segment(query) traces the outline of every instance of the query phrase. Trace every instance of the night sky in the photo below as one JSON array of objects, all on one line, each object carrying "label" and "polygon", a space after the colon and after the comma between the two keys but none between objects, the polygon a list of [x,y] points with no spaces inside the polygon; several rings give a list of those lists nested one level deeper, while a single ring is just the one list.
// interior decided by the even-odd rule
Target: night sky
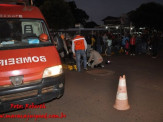
[{"label": "night sky", "polygon": [[[77,8],[84,10],[88,15],[89,16],[91,21],[95,21],[98,24],[102,24],[102,22],[101,20],[108,16],[111,16],[118,17],[132,10],[134,10],[140,6],[141,4],[146,3],[152,2],[152,0],[65,0],[68,1],[75,1]],[[158,3],[163,5],[163,0],[153,0],[153,2]]]}]

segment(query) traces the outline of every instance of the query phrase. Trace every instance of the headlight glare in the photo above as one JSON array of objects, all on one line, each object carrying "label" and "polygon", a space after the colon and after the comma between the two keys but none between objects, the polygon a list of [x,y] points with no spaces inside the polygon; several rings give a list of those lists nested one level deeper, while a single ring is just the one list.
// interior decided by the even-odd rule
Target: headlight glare
[{"label": "headlight glare", "polygon": [[55,76],[60,74],[63,73],[62,65],[60,65],[51,67],[45,69],[43,74],[43,78],[48,77]]}]

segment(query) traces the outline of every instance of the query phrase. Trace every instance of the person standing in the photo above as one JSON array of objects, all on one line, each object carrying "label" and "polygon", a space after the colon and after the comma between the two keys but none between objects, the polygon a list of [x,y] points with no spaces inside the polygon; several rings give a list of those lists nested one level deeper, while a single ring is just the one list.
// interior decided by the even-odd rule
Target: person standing
[{"label": "person standing", "polygon": [[96,48],[96,44],[95,46],[96,42],[96,36],[94,35],[92,35],[91,40],[91,46],[95,51]]},{"label": "person standing", "polygon": [[121,44],[124,51],[125,49],[126,41],[128,40],[129,42],[129,36],[128,38],[127,34],[125,34],[122,39],[122,44]]},{"label": "person standing", "polygon": [[107,56],[111,56],[111,52],[112,40],[111,36],[109,36],[107,40],[107,51],[106,49],[107,53],[106,51]]},{"label": "person standing", "polygon": [[136,40],[135,35],[132,35],[131,39],[130,40],[130,55],[136,56],[135,55],[135,48]]},{"label": "person standing", "polygon": [[97,33],[96,46],[96,50],[101,54],[102,53],[102,49],[103,41],[102,37],[100,33]]},{"label": "person standing", "polygon": [[157,32],[156,34],[155,32],[152,36],[152,58],[157,58],[158,51],[158,47],[159,43],[158,44],[159,40]]},{"label": "person standing", "polygon": [[[60,39],[60,42],[61,40],[63,44],[63,48],[61,52],[59,53],[61,58],[62,63],[66,63],[66,59],[65,61],[66,56],[67,55],[69,54],[67,46],[65,41],[65,37],[62,33],[58,38]],[[66,55],[65,54],[66,52]]]},{"label": "person standing", "polygon": [[91,35],[89,34],[85,36],[85,37],[87,44],[87,50],[86,54],[88,58],[90,55],[89,56],[89,51],[88,51],[91,47],[91,42],[92,44],[91,39]]},{"label": "person standing", "polygon": [[84,66],[84,70],[88,70],[87,67],[87,59],[86,55],[87,45],[86,41],[84,37],[78,34],[77,34],[72,41],[72,51],[74,56],[76,56],[76,63],[78,72],[82,71],[81,70],[81,57],[83,57]]},{"label": "person standing", "polygon": [[62,34],[61,33],[61,38],[63,42],[64,47],[64,51],[65,51],[67,55],[69,54],[66,42],[65,36]]},{"label": "person standing", "polygon": [[104,33],[103,37],[102,35],[104,45],[103,46],[103,52],[104,54],[107,47],[107,43],[108,37],[106,33]]},{"label": "person standing", "polygon": [[125,49],[125,54],[128,55],[129,53],[129,46],[130,48],[129,44],[130,45],[128,40],[126,40]]}]

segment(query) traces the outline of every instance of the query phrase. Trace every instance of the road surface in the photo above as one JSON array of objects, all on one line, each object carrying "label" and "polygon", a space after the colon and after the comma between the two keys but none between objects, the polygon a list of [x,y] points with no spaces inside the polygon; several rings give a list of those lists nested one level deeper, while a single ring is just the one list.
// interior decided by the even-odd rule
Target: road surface
[{"label": "road surface", "polygon": [[[142,55],[136,56],[125,56],[119,55],[109,57],[109,60],[111,60],[111,64],[105,64],[105,67],[102,69],[98,69],[99,73],[93,71],[98,70],[96,69],[88,72],[84,71],[80,73],[74,71],[70,71],[66,70],[65,73],[66,77],[65,92],[64,96],[62,98],[51,101],[45,104],[46,108],[40,109],[27,109],[11,112],[5,114],[14,115],[20,115],[18,114],[27,115],[43,115],[47,116],[56,117],[60,116],[62,118],[37,118],[37,121],[33,118],[29,118],[29,120],[22,118],[8,119],[10,118],[0,118],[0,122],[22,122],[27,121],[32,122],[36,121],[41,122],[100,122],[163,122],[163,57],[161,56],[155,59],[151,58],[151,56]],[[117,110],[112,106],[115,104],[117,88],[118,88],[119,76],[122,76],[123,74],[126,75],[126,83],[127,87],[128,101],[130,106],[130,110],[122,111]]]}]

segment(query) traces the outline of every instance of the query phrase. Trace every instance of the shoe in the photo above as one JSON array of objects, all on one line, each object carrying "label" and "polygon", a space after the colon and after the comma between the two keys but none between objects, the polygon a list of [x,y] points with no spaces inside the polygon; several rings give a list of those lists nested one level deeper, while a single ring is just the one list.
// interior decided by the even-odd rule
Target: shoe
[{"label": "shoe", "polygon": [[86,71],[88,71],[88,69],[86,68],[83,69]]},{"label": "shoe", "polygon": [[104,68],[104,65],[101,65],[102,68]]},{"label": "shoe", "polygon": [[110,64],[112,62],[108,60],[107,59],[106,64]]}]

